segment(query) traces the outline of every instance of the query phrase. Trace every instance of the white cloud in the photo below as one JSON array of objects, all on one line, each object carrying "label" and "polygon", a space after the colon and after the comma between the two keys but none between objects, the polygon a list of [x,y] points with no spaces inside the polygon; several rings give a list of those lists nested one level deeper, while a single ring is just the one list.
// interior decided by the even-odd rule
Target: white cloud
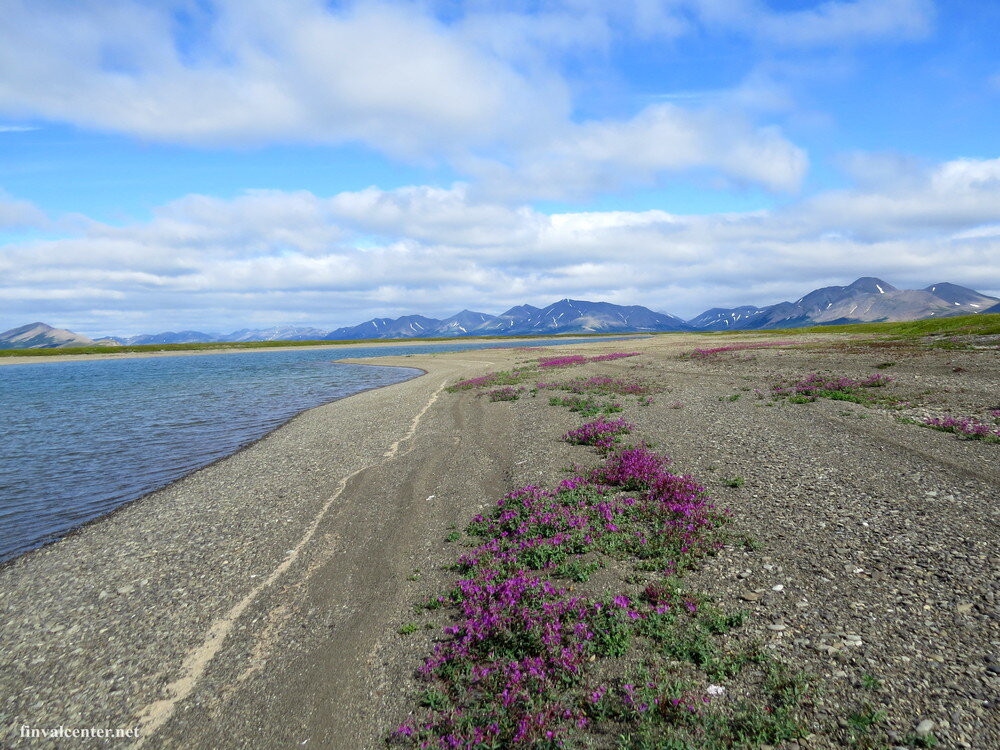
[{"label": "white cloud", "polygon": [[993,222],[1000,218],[1000,159],[986,160],[958,159],[927,169],[921,169],[909,160],[879,159],[877,155],[873,160],[876,170],[883,169],[874,187],[864,190],[827,192],[805,202],[802,207],[813,221],[827,223],[836,222],[860,237],[872,239],[931,237],[943,232],[951,233]]},{"label": "white cloud", "polygon": [[118,309],[123,333],[175,328],[235,329],[243,326],[299,322],[332,328],[377,316],[411,313],[446,315],[465,307],[496,313],[518,303],[544,304],[566,296],[640,304],[690,317],[711,306],[768,303],[795,298],[814,287],[874,274],[902,287],[952,280],[995,295],[1000,291],[1000,160],[958,160],[930,167],[897,183],[886,177],[880,187],[831,192],[774,211],[688,216],[655,211],[578,212],[547,215],[533,209],[481,202],[460,185],[447,190],[421,186],[383,192],[375,188],[323,198],[307,192],[257,192],[229,200],[192,195],[161,208],[149,222],[118,227],[90,221],[74,236],[0,247],[0,313],[10,325],[57,316],[57,322],[94,334],[112,330],[96,311]]},{"label": "white cloud", "polygon": [[376,188],[339,194],[330,199],[329,206],[332,216],[362,232],[403,237],[422,242],[459,244],[472,247],[521,244],[538,229],[538,225],[545,219],[527,207],[513,208],[503,204],[474,202],[469,199],[467,188],[462,184],[449,189],[444,189],[421,186],[404,188],[388,192]]},{"label": "white cloud", "polygon": [[0,229],[36,228],[47,225],[48,219],[42,210],[29,201],[15,199],[10,197],[0,190]]},{"label": "white cloud", "polygon": [[3,109],[161,140],[208,144],[294,140],[325,143],[356,139],[397,155],[423,156],[430,145],[437,152],[456,142],[469,147],[504,137],[521,124],[518,112],[528,113],[535,122],[562,116],[568,104],[560,80],[542,75],[527,77],[412,6],[363,3],[332,12],[317,0],[291,0],[278,4],[255,0],[223,0],[212,17],[205,17],[184,32],[189,50],[175,45],[176,10],[194,11],[190,4],[84,3],[68,4],[32,0],[5,4],[5,22],[0,29],[0,99]]},{"label": "white cloud", "polygon": [[[650,28],[683,32],[672,20],[684,5],[641,2],[619,9],[571,1],[539,14],[499,12],[470,3],[461,18],[445,24],[421,5],[357,2],[336,10],[317,0],[220,0],[211,14],[183,2],[156,4],[15,0],[7,4],[0,34],[0,112],[66,122],[152,140],[209,146],[294,142],[325,144],[364,143],[388,155],[423,163],[443,160],[481,182],[485,194],[552,198],[654,182],[671,173],[707,170],[734,182],[760,184],[772,190],[794,190],[807,166],[804,153],[775,128],[752,121],[748,112],[764,113],[759,96],[733,96],[704,110],[661,104],[613,119],[581,120],[573,115],[572,78],[564,69],[565,59],[601,57],[611,47],[622,19],[662,18]],[[192,19],[179,31],[177,10]]]},{"label": "white cloud", "polygon": [[[936,16],[933,0],[829,0],[799,4],[810,6],[792,10],[776,10],[768,0],[626,0],[609,4],[606,0],[565,0],[546,4],[550,12],[544,17],[548,20],[559,14],[571,14],[580,30],[588,29],[593,37],[606,29],[622,28],[641,37],[674,39],[688,34],[722,30],[783,45],[822,46],[887,39],[920,39],[930,32]],[[479,14],[488,3],[466,2],[465,8]]]},{"label": "white cloud", "polygon": [[733,112],[710,108],[690,110],[666,103],[648,106],[629,120],[594,121],[568,127],[552,137],[524,149],[511,164],[485,159],[467,160],[463,167],[477,178],[474,188],[493,198],[530,197],[556,198],[612,190],[632,184],[654,184],[658,174],[711,170],[738,184],[758,184],[775,191],[795,191],[806,173],[808,162],[805,152],[786,139],[776,127],[756,127]]},{"label": "white cloud", "polygon": [[829,0],[804,9],[784,12],[772,11],[763,0],[691,0],[688,4],[692,6],[706,25],[717,25],[731,28],[739,33],[755,36],[783,45],[824,46],[886,38],[919,39],[930,33],[935,14],[932,0]]}]

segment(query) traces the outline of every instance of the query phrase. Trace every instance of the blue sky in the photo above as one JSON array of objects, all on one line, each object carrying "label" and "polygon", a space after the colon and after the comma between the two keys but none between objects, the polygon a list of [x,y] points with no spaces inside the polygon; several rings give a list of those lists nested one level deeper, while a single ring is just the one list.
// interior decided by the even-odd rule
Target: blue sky
[{"label": "blue sky", "polygon": [[415,312],[442,316],[466,307],[494,313],[524,301],[542,305],[564,296],[640,304],[688,317],[710,306],[770,303],[862,275],[877,275],[905,288],[949,280],[998,295],[1000,283],[1000,4],[922,0],[655,0],[531,2],[360,2],[196,0],[130,2],[11,0],[0,37],[0,330],[37,319],[90,334],[297,324],[331,328],[377,316]]}]

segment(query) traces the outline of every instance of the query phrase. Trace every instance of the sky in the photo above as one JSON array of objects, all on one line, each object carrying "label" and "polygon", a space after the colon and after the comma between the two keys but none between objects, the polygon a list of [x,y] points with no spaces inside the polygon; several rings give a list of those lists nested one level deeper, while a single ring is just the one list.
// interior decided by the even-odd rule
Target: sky
[{"label": "sky", "polygon": [[963,0],[622,0],[343,2],[308,0],[0,0],[0,331],[37,320],[92,336],[188,329],[215,332],[286,324],[331,328],[413,313],[443,318],[465,308],[497,314],[522,302],[542,306],[565,297],[641,305],[689,318],[710,307],[773,303],[870,274],[905,289],[947,281],[1000,295],[1000,3]]}]

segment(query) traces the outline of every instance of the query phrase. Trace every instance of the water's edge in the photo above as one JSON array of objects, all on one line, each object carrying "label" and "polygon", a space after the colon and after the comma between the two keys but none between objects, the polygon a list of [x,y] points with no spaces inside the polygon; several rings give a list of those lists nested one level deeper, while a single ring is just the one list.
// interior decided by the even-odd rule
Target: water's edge
[{"label": "water's edge", "polygon": [[[393,367],[397,369],[414,371],[414,375],[398,382],[364,388],[348,395],[330,399],[326,402],[302,409],[261,435],[241,445],[235,451],[219,457],[133,499],[125,502],[94,518],[84,521],[54,538],[40,542],[37,546],[0,562],[0,571],[50,547],[70,537],[83,532],[91,527],[109,520],[121,511],[164,491],[200,472],[228,460],[263,441],[307,413],[370,391],[389,388],[409,382],[427,374],[427,370],[417,367],[398,365],[373,365],[365,362],[363,366]],[[358,362],[335,362],[354,365],[363,365]]]}]

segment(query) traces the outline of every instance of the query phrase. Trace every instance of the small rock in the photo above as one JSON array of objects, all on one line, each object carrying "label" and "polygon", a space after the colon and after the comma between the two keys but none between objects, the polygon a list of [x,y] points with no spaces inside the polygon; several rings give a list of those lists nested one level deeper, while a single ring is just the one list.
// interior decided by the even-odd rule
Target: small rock
[{"label": "small rock", "polygon": [[766,627],[770,630],[778,632],[786,630],[787,626],[781,623],[774,623],[769,625]]},{"label": "small rock", "polygon": [[760,598],[760,594],[754,593],[745,593],[740,595],[741,599],[745,601],[752,602],[757,602]]},{"label": "small rock", "polygon": [[779,584],[772,587],[772,591],[779,592],[783,591],[784,587],[783,585]]},{"label": "small rock", "polygon": [[955,608],[959,614],[966,614],[970,613],[974,605],[971,603],[964,603],[959,605]]},{"label": "small rock", "polygon": [[932,732],[935,727],[935,722],[928,719],[920,722],[916,727],[915,732],[918,737],[927,737]]}]

